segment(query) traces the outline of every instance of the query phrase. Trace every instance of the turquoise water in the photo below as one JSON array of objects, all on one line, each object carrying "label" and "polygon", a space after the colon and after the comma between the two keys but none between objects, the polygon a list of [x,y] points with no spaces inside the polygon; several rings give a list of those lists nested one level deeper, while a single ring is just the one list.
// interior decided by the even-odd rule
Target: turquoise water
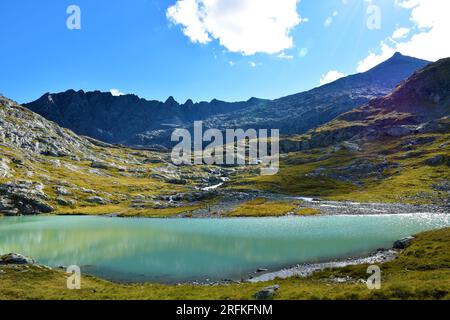
[{"label": "turquoise water", "polygon": [[450,226],[450,215],[416,214],[399,215],[335,216],[225,219],[135,219],[92,217],[0,217],[0,253],[16,252],[33,257],[40,263],[52,266],[80,265],[82,272],[113,280],[130,282],[151,281],[168,283],[199,280],[241,279],[257,268],[267,268],[271,270],[304,262],[319,262],[340,258],[367,255],[379,248],[390,248],[396,239],[427,230]]}]

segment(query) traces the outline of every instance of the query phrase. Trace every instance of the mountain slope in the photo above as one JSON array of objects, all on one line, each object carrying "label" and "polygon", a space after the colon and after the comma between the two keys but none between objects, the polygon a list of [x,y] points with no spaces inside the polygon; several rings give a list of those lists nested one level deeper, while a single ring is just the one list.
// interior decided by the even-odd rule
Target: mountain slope
[{"label": "mountain slope", "polygon": [[165,216],[183,213],[201,207],[210,194],[206,193],[199,193],[199,189],[221,181],[220,176],[225,173],[225,169],[177,167],[171,165],[169,154],[127,149],[113,146],[88,138],[78,136],[69,130],[64,129],[27,109],[0,95],[0,214],[13,215],[21,215],[47,213],[70,214],[74,213],[89,214],[106,214],[110,213],[126,215]]},{"label": "mountain slope", "polygon": [[281,134],[296,134],[303,133],[310,129],[314,128],[331,120],[344,112],[364,104],[374,98],[386,95],[402,81],[409,77],[416,71],[426,66],[429,62],[396,53],[393,57],[370,70],[366,72],[342,78],[332,83],[304,92],[275,100],[265,106],[264,110],[244,109],[235,113],[230,117],[225,116],[214,125],[225,127],[231,125],[233,118],[244,118],[245,127],[281,128]]},{"label": "mountain slope", "polygon": [[343,113],[363,104],[374,98],[382,96],[390,92],[396,85],[429,62],[396,54],[391,59],[364,73],[351,76],[309,91],[271,101],[253,98],[244,102],[228,103],[216,100],[194,104],[191,100],[180,106],[173,98],[169,98],[165,103],[141,99],[133,95],[114,97],[109,93],[76,91],[71,90],[57,94],[46,94],[37,101],[24,105],[28,108],[57,123],[63,127],[69,128],[78,134],[86,135],[110,143],[118,143],[135,146],[139,145],[148,146],[156,144],[170,146],[170,136],[174,127],[191,128],[195,120],[205,120],[205,127],[222,129],[229,128],[280,128],[282,134],[299,134],[324,123]]},{"label": "mountain slope", "polygon": [[[155,216],[188,215],[224,195],[244,199],[259,190],[339,200],[374,202],[405,202],[417,204],[433,204],[450,209],[450,120],[450,59],[444,59],[417,72],[387,96],[373,100],[361,107],[340,115],[336,119],[300,136],[284,137],[281,142],[282,151],[280,173],[274,176],[259,176],[256,167],[173,166],[168,153],[136,150],[106,144],[90,138],[81,137],[57,125],[3,97],[0,97],[0,214],[10,215],[47,213],[70,214],[115,214],[123,216]],[[224,183],[222,190],[208,191],[210,186]]]},{"label": "mountain slope", "polygon": [[313,145],[327,145],[345,140],[359,140],[363,139],[378,140],[388,137],[399,137],[414,134],[438,132],[446,132],[450,129],[449,125],[450,107],[450,57],[430,65],[416,72],[408,79],[402,83],[390,94],[382,98],[372,100],[366,105],[343,114],[327,124],[310,132],[312,139]]},{"label": "mountain slope", "polygon": [[[209,103],[203,102],[194,104],[190,99],[182,106],[170,96],[166,102],[148,101],[133,95],[116,96],[98,91],[89,92],[69,90],[63,93],[53,94],[46,94],[34,102],[23,105],[31,110],[64,127],[69,128],[78,134],[92,137],[110,143],[119,143],[127,145],[150,145],[156,143],[161,130],[172,131],[174,127],[186,126],[199,119],[204,119],[210,116],[227,112],[232,112],[250,106],[257,105],[265,101],[256,98],[245,102],[230,103],[214,100]],[[140,143],[138,135],[145,134],[149,137],[149,143]]]},{"label": "mountain slope", "polygon": [[402,83],[391,93],[382,98],[375,99],[363,106],[343,114],[331,121],[301,136],[285,137],[281,140],[281,150],[286,153],[283,157],[279,175],[271,177],[250,177],[235,187],[275,190],[279,192],[324,197],[331,199],[372,202],[391,202],[432,203],[441,205],[450,209],[450,57],[432,64],[415,73],[408,79]]}]

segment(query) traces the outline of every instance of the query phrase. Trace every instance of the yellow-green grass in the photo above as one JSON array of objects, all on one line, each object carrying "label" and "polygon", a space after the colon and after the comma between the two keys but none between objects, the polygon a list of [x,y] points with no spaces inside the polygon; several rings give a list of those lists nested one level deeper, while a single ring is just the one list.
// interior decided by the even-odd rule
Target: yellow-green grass
[{"label": "yellow-green grass", "polygon": [[[147,169],[143,174],[131,175],[126,172],[120,172],[117,168],[99,169],[101,175],[90,172],[91,166],[91,161],[75,161],[67,157],[58,158],[38,155],[32,159],[27,159],[20,150],[0,145],[0,156],[9,159],[22,159],[26,168],[12,162],[8,163],[13,176],[0,178],[0,183],[19,180],[33,181],[42,183],[46,186],[44,191],[50,198],[46,201],[56,209],[53,214],[64,215],[90,215],[117,214],[127,216],[165,217],[179,214],[200,208],[203,204],[187,204],[183,207],[160,209],[141,209],[132,207],[132,197],[137,196],[149,197],[189,191],[189,185],[180,185],[167,183],[151,177],[154,170],[160,164],[148,164],[133,166],[142,169]],[[132,151],[134,156],[142,158],[158,156],[158,154],[149,153],[121,148],[103,148],[93,147],[99,154],[111,156],[110,163],[120,166],[122,160],[126,159]],[[68,196],[58,196],[52,187],[57,185],[66,186],[72,193]],[[93,195],[97,195],[108,200],[109,204],[101,205],[90,203],[86,200]],[[70,206],[62,206],[57,203],[57,197],[69,200],[75,200],[77,204]],[[82,188],[93,190],[95,194],[83,192]],[[27,171],[33,171],[33,176],[27,176]],[[56,165],[51,161],[58,161],[62,165]],[[134,168],[131,164],[127,168]]]},{"label": "yellow-green grass", "polygon": [[[399,163],[401,168],[388,170],[389,177],[382,180],[366,180],[363,188],[347,194],[335,194],[329,199],[338,200],[347,200],[373,202],[398,202],[418,204],[437,204],[449,195],[432,189],[432,185],[441,181],[450,180],[450,169],[448,165],[444,163],[440,165],[432,166],[424,164],[426,160],[440,154],[450,156],[450,144],[444,147],[440,147],[450,140],[450,134],[444,135],[421,135],[421,137],[434,137],[438,139],[433,143],[428,145],[418,146],[415,150],[409,151],[398,151],[397,148],[401,141],[388,144],[380,150],[387,153],[387,160]],[[403,158],[410,152],[415,152],[418,154],[411,158]]]},{"label": "yellow-green grass", "polygon": [[227,216],[236,217],[254,217],[277,216],[283,216],[293,212],[298,206],[298,204],[286,201],[270,201],[266,199],[262,198],[258,198],[241,204],[227,214]]},{"label": "yellow-green grass", "polygon": [[[424,204],[437,203],[449,195],[432,189],[432,185],[438,182],[450,179],[450,173],[449,166],[445,163],[435,166],[425,165],[426,160],[440,154],[450,157],[450,144],[446,144],[450,139],[450,134],[424,134],[411,137],[366,143],[362,145],[362,151],[357,152],[345,150],[335,151],[330,148],[305,151],[290,154],[281,160],[279,174],[272,176],[245,176],[239,181],[233,181],[231,188],[242,190],[252,190],[256,189],[287,194],[318,197],[330,200],[372,202]],[[331,169],[347,166],[354,161],[360,159],[367,159],[375,163],[380,163],[384,157],[391,163],[397,163],[399,167],[385,170],[381,179],[374,176],[362,180],[360,185],[355,184],[345,181],[334,180],[326,176],[310,175],[314,170],[321,168],[339,174],[339,170]],[[433,137],[437,139],[432,143],[415,146],[413,150],[409,151],[402,150],[400,145],[409,140],[421,137]],[[421,154],[409,158],[405,158],[408,152],[417,152]]]},{"label": "yellow-green grass", "polygon": [[188,217],[192,216],[192,212],[200,209],[205,206],[202,204],[197,204],[195,205],[189,205],[185,206],[173,207],[158,209],[130,209],[119,214],[120,217],[142,217],[155,218],[172,217],[176,216],[181,215]]},{"label": "yellow-green grass", "polygon": [[[398,202],[418,204],[440,203],[447,197],[448,193],[433,190],[432,185],[450,178],[449,166],[445,164],[430,166],[424,164],[425,160],[440,154],[450,156],[450,134],[428,134],[363,144],[360,153],[344,150],[336,151],[331,148],[317,149],[290,154],[282,158],[279,173],[273,176],[260,176],[258,171],[250,167],[238,168],[239,174],[232,176],[226,188],[244,190],[260,190],[277,193],[318,197],[331,200],[345,200],[365,202]],[[127,216],[169,216],[183,214],[188,216],[190,211],[204,204],[185,204],[190,207],[162,209],[138,209],[132,207],[132,197],[137,196],[157,196],[191,191],[193,184],[181,185],[166,183],[150,176],[160,164],[146,164],[135,167],[147,169],[145,173],[130,176],[114,167],[99,170],[104,176],[89,172],[91,163],[87,161],[77,162],[67,157],[57,158],[42,156],[27,158],[20,150],[0,145],[0,157],[23,159],[27,169],[13,162],[9,163],[13,176],[0,178],[0,183],[21,179],[42,182],[46,185],[45,192],[51,197],[47,202],[56,209],[55,214],[107,214],[118,213]],[[330,169],[348,165],[353,161],[359,159],[367,159],[375,163],[380,162],[380,157],[384,157],[390,162],[398,163],[400,167],[385,170],[383,178],[372,177],[362,180],[362,185],[357,185],[344,181],[337,181],[325,176],[309,175],[318,168]],[[280,202],[268,202],[263,204],[244,204],[232,212],[230,216],[249,216],[284,215],[292,210],[292,204]],[[161,154],[130,150],[125,148],[106,148],[94,147],[93,151],[110,157],[110,162],[118,166],[131,156],[143,159],[160,156]],[[409,151],[401,150],[400,144],[408,140],[420,137],[435,137],[436,141],[429,144],[415,146],[413,152],[419,152],[415,157],[405,158]],[[53,185],[77,186],[71,189],[73,195],[62,198],[76,200],[76,205],[67,207],[58,205]],[[82,192],[80,188],[93,189],[102,197],[112,201],[106,205],[95,205],[86,201],[92,194]],[[50,160],[61,160],[62,166],[55,166]],[[201,172],[202,168],[191,167],[186,169]],[[69,170],[66,165],[78,167],[77,171]],[[26,174],[29,170],[35,173],[30,177]]]},{"label": "yellow-green grass", "polygon": [[[274,299],[314,300],[319,299],[450,299],[450,228],[421,233],[413,242],[396,260],[380,265],[382,272],[381,290],[369,290],[366,285],[359,280],[368,278],[367,269],[368,265],[351,266],[338,269],[329,269],[318,272],[307,278],[295,277],[283,280],[278,279],[273,281],[253,284],[247,283],[213,286],[141,284],[127,285],[114,283],[88,276],[82,276],[81,290],[67,290],[66,285],[67,274],[60,270],[49,270],[34,266],[0,266],[0,295],[0,299],[211,299],[226,299],[247,300],[252,299],[255,292],[269,285],[279,284],[280,288]],[[348,277],[355,281],[346,283],[336,283],[331,280],[336,277]]]}]

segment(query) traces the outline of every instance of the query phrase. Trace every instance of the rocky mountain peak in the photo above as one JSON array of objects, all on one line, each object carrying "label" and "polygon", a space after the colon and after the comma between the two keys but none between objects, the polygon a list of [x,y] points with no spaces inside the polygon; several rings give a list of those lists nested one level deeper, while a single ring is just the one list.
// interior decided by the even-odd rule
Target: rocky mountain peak
[{"label": "rocky mountain peak", "polygon": [[179,106],[179,103],[175,100],[173,96],[171,96],[165,101],[165,105],[172,107],[177,106]]},{"label": "rocky mountain peak", "polygon": [[386,96],[372,100],[364,106],[354,109],[339,116],[334,120],[310,132],[311,139],[306,143],[307,147],[315,147],[334,144],[344,141],[358,141],[367,140],[374,141],[388,138],[397,138],[410,135],[445,133],[450,132],[450,57],[431,64],[418,71],[402,83],[391,93]]},{"label": "rocky mountain peak", "polygon": [[214,99],[209,102],[194,103],[189,99],[182,107],[173,97],[169,97],[164,103],[159,101],[150,101],[129,95],[116,97],[109,93],[70,91],[51,95],[51,103],[47,97],[25,105],[29,109],[81,135],[88,136],[110,143],[138,146],[162,145],[166,147],[170,146],[170,130],[163,124],[175,124],[180,127],[189,128],[196,120],[202,120],[212,128],[227,128],[231,127],[252,128],[280,128],[282,134],[301,134],[375,98],[382,97],[390,92],[402,81],[430,62],[397,54],[392,58],[367,72],[346,77],[321,87],[274,100],[266,100],[255,98],[239,102],[226,102]]}]

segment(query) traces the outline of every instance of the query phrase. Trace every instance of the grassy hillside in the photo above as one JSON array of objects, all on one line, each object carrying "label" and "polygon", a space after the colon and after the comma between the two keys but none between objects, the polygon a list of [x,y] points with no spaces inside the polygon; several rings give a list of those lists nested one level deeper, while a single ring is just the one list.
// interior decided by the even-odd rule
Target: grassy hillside
[{"label": "grassy hillside", "polygon": [[422,69],[401,84],[390,94],[385,97],[372,100],[368,104],[343,114],[331,121],[301,136],[283,137],[280,142],[281,148],[285,153],[282,157],[280,173],[275,176],[247,176],[244,180],[234,183],[235,188],[268,190],[277,192],[322,197],[327,199],[375,202],[400,202],[418,204],[437,204],[450,207],[450,72],[450,58],[441,60]]},{"label": "grassy hillside", "polygon": [[[257,189],[299,195],[317,197],[333,200],[348,200],[366,202],[397,202],[417,204],[437,204],[446,205],[449,197],[449,190],[447,186],[450,180],[449,162],[450,158],[450,134],[421,134],[399,138],[391,138],[384,141],[365,142],[359,146],[359,150],[350,150],[341,144],[325,148],[319,148],[287,154],[281,161],[281,167],[278,175],[272,176],[248,176],[241,180],[234,183],[233,187],[237,189]],[[442,155],[443,160],[434,164],[428,161]]]},{"label": "grassy hillside", "polygon": [[138,150],[106,144],[92,139],[78,136],[69,130],[60,127],[10,100],[0,96],[0,214],[37,214],[41,213],[62,214],[113,214],[127,216],[141,216],[162,217],[171,216],[191,211],[205,206],[215,195],[211,192],[198,192],[202,188],[217,183],[221,176],[233,174],[232,170],[211,166],[173,166],[169,153]]}]

